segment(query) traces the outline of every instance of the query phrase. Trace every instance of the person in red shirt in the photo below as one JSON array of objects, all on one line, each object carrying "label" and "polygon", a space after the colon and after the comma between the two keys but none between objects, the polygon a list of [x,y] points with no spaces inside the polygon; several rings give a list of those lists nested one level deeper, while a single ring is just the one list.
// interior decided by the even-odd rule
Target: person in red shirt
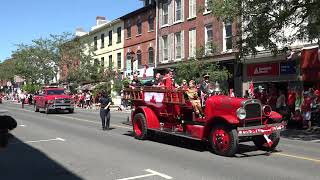
[{"label": "person in red shirt", "polygon": [[168,68],[170,69],[166,70],[169,72],[163,77],[164,84],[167,90],[168,89],[172,89],[173,87],[172,83],[173,73],[173,69]]},{"label": "person in red shirt", "polygon": [[293,89],[290,89],[288,92],[288,98],[287,102],[289,109],[289,110],[292,115],[295,111],[295,108],[296,94]]},{"label": "person in red shirt", "polygon": [[[296,110],[292,116],[291,115],[291,119],[292,125],[294,124],[298,129],[302,129],[303,127],[303,118],[301,114],[300,110]],[[290,126],[291,124],[291,123],[289,124]]]},{"label": "person in red shirt", "polygon": [[311,106],[312,100],[310,96],[309,97],[309,92],[307,91],[303,93],[304,97],[303,96],[303,101],[301,105],[301,109],[303,117],[303,119],[306,123],[309,131],[310,129],[311,131]]}]

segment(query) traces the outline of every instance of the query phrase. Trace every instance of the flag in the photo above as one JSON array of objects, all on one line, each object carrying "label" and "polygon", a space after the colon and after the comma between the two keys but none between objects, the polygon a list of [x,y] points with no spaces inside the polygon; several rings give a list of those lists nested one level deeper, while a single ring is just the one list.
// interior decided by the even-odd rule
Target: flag
[{"label": "flag", "polygon": [[253,81],[250,82],[249,91],[249,95],[252,97],[254,94],[254,86]]}]

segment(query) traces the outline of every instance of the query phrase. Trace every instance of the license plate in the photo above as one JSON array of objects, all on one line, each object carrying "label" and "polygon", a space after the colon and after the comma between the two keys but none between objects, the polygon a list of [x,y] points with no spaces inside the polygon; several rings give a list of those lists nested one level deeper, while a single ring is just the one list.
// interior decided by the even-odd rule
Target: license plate
[{"label": "license plate", "polygon": [[62,107],[64,106],[60,107],[62,109],[66,109],[66,107]]}]

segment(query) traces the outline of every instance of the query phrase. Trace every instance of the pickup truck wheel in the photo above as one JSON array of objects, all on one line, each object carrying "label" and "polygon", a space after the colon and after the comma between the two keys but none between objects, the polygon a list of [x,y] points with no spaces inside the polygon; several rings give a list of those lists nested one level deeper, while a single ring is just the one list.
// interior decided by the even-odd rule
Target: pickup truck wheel
[{"label": "pickup truck wheel", "polygon": [[147,139],[147,130],[146,119],[144,115],[145,114],[139,113],[135,115],[133,119],[133,134],[136,139],[143,140]]},{"label": "pickup truck wheel", "polygon": [[236,153],[238,149],[239,143],[238,137],[236,129],[234,129],[224,125],[219,125],[215,127],[211,131],[209,139],[213,150],[216,154],[224,156],[228,156],[228,157],[232,156]]},{"label": "pickup truck wheel", "polygon": [[253,137],[253,141],[256,147],[261,150],[266,151],[273,151],[277,146],[280,140],[280,134],[279,132],[275,132],[273,133],[268,136],[269,138],[273,143],[270,148],[267,144],[267,142],[263,135],[261,135]]},{"label": "pickup truck wheel", "polygon": [[34,110],[35,112],[39,112],[39,108],[35,103],[34,105]]},{"label": "pickup truck wheel", "polygon": [[48,114],[50,113],[50,108],[49,110],[47,103],[45,106],[45,113]]},{"label": "pickup truck wheel", "polygon": [[74,113],[74,109],[69,109],[69,113]]}]

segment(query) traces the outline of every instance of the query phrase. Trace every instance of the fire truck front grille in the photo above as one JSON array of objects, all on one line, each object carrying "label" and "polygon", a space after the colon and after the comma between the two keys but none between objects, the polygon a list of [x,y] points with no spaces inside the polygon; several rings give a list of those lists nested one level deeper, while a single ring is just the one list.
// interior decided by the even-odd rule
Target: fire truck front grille
[{"label": "fire truck front grille", "polygon": [[253,104],[248,104],[245,106],[246,114],[246,118],[254,118],[261,117],[261,108],[260,104],[255,103]]}]

